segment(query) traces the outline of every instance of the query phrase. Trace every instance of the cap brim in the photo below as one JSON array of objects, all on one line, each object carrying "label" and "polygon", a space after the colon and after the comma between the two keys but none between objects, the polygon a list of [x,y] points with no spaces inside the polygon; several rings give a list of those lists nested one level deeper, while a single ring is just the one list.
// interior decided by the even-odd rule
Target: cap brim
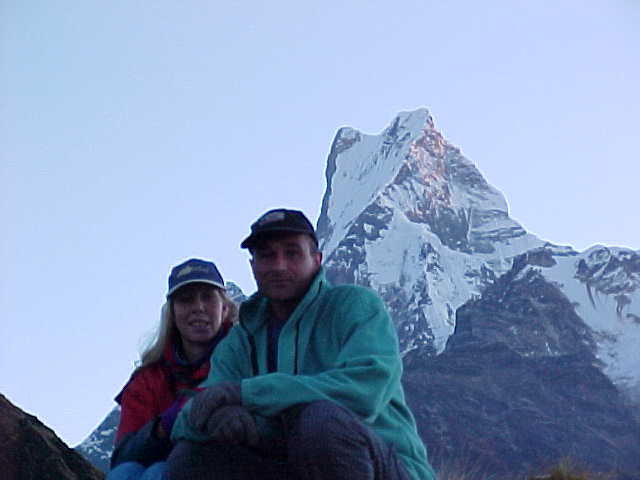
[{"label": "cap brim", "polygon": [[210,280],[202,279],[192,279],[194,280],[189,280],[179,284],[175,286],[167,292],[166,297],[168,298],[175,292],[181,288],[187,285],[195,283],[202,283],[211,285],[226,291],[226,287],[222,284]]},{"label": "cap brim", "polygon": [[317,239],[314,234],[308,230],[300,228],[282,227],[276,227],[274,228],[266,229],[262,230],[258,233],[252,234],[244,240],[243,240],[241,244],[241,248],[251,248],[257,242],[264,237],[279,233],[294,233],[305,234],[309,236],[315,240],[317,244]]}]

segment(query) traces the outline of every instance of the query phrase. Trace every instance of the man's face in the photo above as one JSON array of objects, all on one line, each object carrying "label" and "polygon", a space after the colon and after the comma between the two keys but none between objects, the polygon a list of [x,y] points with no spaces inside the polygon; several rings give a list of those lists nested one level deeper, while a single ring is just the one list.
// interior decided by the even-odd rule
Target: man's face
[{"label": "man's face", "polygon": [[259,242],[253,249],[252,253],[253,257],[250,262],[259,291],[270,300],[283,302],[298,300],[305,294],[320,267],[322,259],[321,253],[315,249],[314,241],[306,234],[281,234],[276,236],[270,236]]}]

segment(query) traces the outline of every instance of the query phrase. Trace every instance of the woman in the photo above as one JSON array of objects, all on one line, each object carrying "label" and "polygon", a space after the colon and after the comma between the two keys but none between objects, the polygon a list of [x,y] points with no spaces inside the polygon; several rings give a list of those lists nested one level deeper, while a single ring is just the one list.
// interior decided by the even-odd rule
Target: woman
[{"label": "woman", "polygon": [[121,415],[115,441],[116,447],[112,455],[111,468],[106,480],[149,480],[162,478],[165,468],[165,460],[171,450],[170,435],[172,426],[181,408],[191,396],[197,392],[197,385],[207,377],[210,366],[209,358],[217,344],[226,334],[237,317],[237,309],[234,303],[226,296],[224,282],[214,263],[198,259],[190,259],[172,269],[168,282],[167,300],[162,309],[160,325],[155,340],[141,356],[141,363],[116,399],[121,406]]}]

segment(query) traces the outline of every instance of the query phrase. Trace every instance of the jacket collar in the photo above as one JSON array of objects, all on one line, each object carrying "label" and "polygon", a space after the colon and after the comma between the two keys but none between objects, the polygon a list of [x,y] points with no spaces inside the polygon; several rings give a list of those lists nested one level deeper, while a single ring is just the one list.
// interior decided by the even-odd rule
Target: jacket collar
[{"label": "jacket collar", "polygon": [[[239,320],[240,324],[252,334],[267,321],[267,311],[269,300],[258,291],[240,305]],[[328,286],[328,282],[325,277],[325,271],[322,266],[312,281],[307,291],[298,304],[287,321],[287,323],[292,323],[297,322],[310,303],[317,297],[321,290]]]}]

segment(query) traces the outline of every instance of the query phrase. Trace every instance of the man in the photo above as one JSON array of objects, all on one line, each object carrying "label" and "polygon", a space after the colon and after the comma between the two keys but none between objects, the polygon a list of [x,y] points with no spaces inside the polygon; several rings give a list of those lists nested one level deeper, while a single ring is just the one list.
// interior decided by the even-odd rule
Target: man
[{"label": "man", "polygon": [[241,305],[239,323],[214,352],[209,378],[202,384],[206,389],[185,406],[172,432],[172,439],[179,442],[169,460],[169,479],[254,479],[369,479],[428,480],[436,478],[427,460],[425,449],[416,431],[415,421],[406,404],[400,381],[402,368],[395,329],[380,299],[372,290],[353,285],[330,286],[324,276],[315,230],[301,211],[277,209],[266,213],[251,226],[251,234],[240,244],[252,254],[250,262],[259,291]]}]

